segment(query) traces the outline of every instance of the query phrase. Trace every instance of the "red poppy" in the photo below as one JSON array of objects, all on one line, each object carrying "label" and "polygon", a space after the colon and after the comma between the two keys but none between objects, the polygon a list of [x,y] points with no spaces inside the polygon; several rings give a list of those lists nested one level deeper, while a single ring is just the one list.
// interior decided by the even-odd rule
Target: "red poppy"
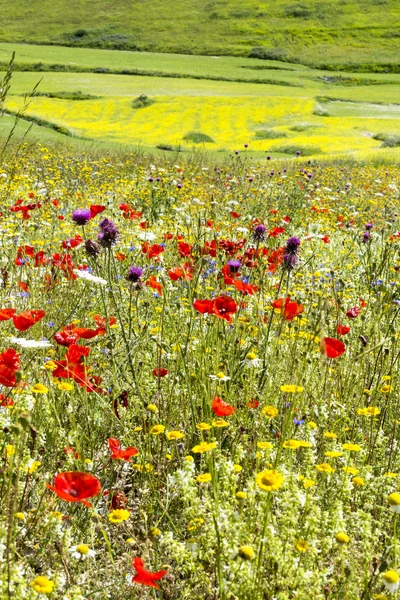
[{"label": "red poppy", "polygon": [[283,319],[290,321],[303,312],[304,308],[300,303],[300,305],[295,302],[290,300],[290,297],[284,298],[275,300],[270,304],[274,309],[278,309],[281,311],[281,315]]},{"label": "red poppy", "polygon": [[0,406],[10,408],[14,406],[14,402],[11,397],[6,397],[2,394],[0,394]]},{"label": "red poppy", "polygon": [[15,309],[11,308],[7,308],[5,309],[0,309],[0,321],[5,321],[10,319],[15,315],[16,311]]},{"label": "red poppy", "polygon": [[10,348],[0,354],[0,384],[8,387],[12,387],[16,385],[16,373],[19,368],[20,364],[19,357],[21,356],[14,349]]},{"label": "red poppy", "polygon": [[75,248],[78,246],[84,241],[82,237],[78,234],[73,238],[71,238],[66,240],[62,242],[62,248],[65,249]]},{"label": "red poppy", "polygon": [[168,374],[168,370],[164,368],[155,368],[152,372],[153,376],[160,378],[164,377]]},{"label": "red poppy", "polygon": [[284,227],[274,227],[273,229],[268,232],[268,237],[276,238],[277,237],[283,233],[284,233],[285,229]]},{"label": "red poppy", "polygon": [[202,300],[198,299],[193,303],[193,307],[199,312],[202,314],[211,314],[214,312],[214,308],[213,301],[211,300],[205,299],[207,300]]},{"label": "red poppy", "polygon": [[42,319],[46,315],[45,311],[41,310],[28,310],[30,311],[25,311],[19,315],[12,316],[14,325],[19,331],[25,331],[29,329],[36,323]]},{"label": "red poppy", "polygon": [[150,259],[156,257],[165,251],[165,249],[162,245],[156,244],[154,244],[151,246],[146,242],[142,244],[142,252],[147,255],[147,258]]},{"label": "red poppy", "polygon": [[101,205],[90,205],[90,208],[91,218],[97,217],[96,216],[106,210],[106,207]]},{"label": "red poppy", "polygon": [[345,335],[349,333],[351,329],[350,327],[339,324],[337,326],[337,334],[340,335]]},{"label": "red poppy", "polygon": [[35,262],[34,267],[37,268],[42,265],[46,265],[48,263],[48,259],[45,257],[45,253],[44,251],[40,251],[36,253],[34,258],[35,260]]},{"label": "red poppy", "polygon": [[183,242],[179,242],[177,246],[177,247],[179,254],[183,257],[189,257],[191,254],[193,247],[193,246]]},{"label": "red poppy", "polygon": [[212,406],[211,406],[213,411],[218,417],[229,416],[233,415],[235,413],[236,409],[236,408],[227,403],[219,397],[215,397],[212,402]]},{"label": "red poppy", "polygon": [[321,340],[321,349],[324,354],[330,358],[336,358],[342,355],[346,350],[345,345],[339,340],[333,338],[325,337]]},{"label": "red poppy", "polygon": [[257,401],[257,400],[253,398],[248,401],[247,406],[250,409],[256,409],[259,405],[259,401]]},{"label": "red poppy", "polygon": [[246,295],[252,295],[259,290],[258,286],[246,283],[239,279],[235,281],[234,280],[233,284],[236,289]]},{"label": "red poppy", "polygon": [[70,331],[66,328],[62,331],[58,332],[54,335],[55,342],[56,341],[59,345],[67,347],[76,343],[78,339],[78,335],[74,332]]},{"label": "red poppy", "polygon": [[146,286],[148,286],[156,290],[161,296],[162,294],[162,284],[157,281],[154,275],[152,275],[146,282]]},{"label": "red poppy", "polygon": [[326,235],[321,238],[324,243],[328,244],[330,243],[330,239],[328,235]]},{"label": "red poppy", "polygon": [[81,328],[77,327],[72,329],[72,333],[78,337],[80,339],[91,339],[99,335],[99,330],[97,329],[93,329]]},{"label": "red poppy", "polygon": [[217,245],[214,239],[210,242],[206,241],[205,246],[201,249],[201,253],[205,255],[209,255],[214,258],[216,257]]},{"label": "red poppy", "polygon": [[193,273],[191,267],[189,263],[184,263],[183,268],[181,267],[175,267],[169,270],[168,269],[168,274],[169,278],[173,281],[176,281],[182,278],[183,279],[187,278],[185,279],[191,280],[193,276]]},{"label": "red poppy", "polygon": [[47,483],[47,487],[53,491],[62,499],[71,502],[79,502],[88,507],[92,505],[85,499],[87,498],[97,496],[101,493],[101,484],[99,480],[91,474],[82,472],[65,472],[57,474],[54,481],[54,486]]},{"label": "red poppy", "polygon": [[238,308],[234,299],[227,295],[222,295],[214,299],[213,303],[214,307],[214,314],[219,318],[221,318],[231,323],[232,319],[231,315],[237,312]]},{"label": "red poppy", "polygon": [[[99,315],[94,315],[93,318],[97,326],[98,326],[97,331],[98,335],[102,336],[102,335],[106,334],[107,329],[106,326],[107,323],[106,318]],[[117,323],[116,317],[113,316],[109,317],[108,322],[109,327],[111,327]]]},{"label": "red poppy", "polygon": [[138,450],[134,447],[127,447],[124,451],[121,447],[120,441],[114,438],[109,438],[108,443],[111,453],[111,459],[117,459],[129,461],[131,457],[139,454]]},{"label": "red poppy", "polygon": [[135,557],[133,562],[133,566],[136,571],[136,575],[132,578],[132,582],[149,587],[153,587],[159,590],[159,586],[155,582],[159,580],[167,574],[167,570],[161,570],[155,573],[151,573],[144,568],[144,564],[143,560],[139,557]]},{"label": "red poppy", "polygon": [[351,319],[352,319],[356,318],[359,314],[361,310],[359,307],[353,307],[346,312],[346,316]]}]

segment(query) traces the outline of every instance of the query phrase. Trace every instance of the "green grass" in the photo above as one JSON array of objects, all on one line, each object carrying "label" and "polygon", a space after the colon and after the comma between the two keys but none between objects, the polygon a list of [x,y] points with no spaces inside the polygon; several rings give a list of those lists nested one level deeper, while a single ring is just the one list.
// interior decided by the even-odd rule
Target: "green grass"
[{"label": "green grass", "polygon": [[[193,144],[207,143],[207,150],[225,154],[250,143],[250,151],[255,157],[270,155],[280,157],[294,154],[299,148],[311,155],[353,153],[361,158],[363,152],[379,154],[384,150],[375,135],[382,132],[395,136],[400,136],[400,74],[370,74],[343,72],[338,75],[297,64],[238,57],[220,57],[183,55],[0,43],[0,63],[7,64],[14,49],[16,57],[11,89],[7,102],[7,110],[19,111],[23,103],[22,97],[36,90],[26,115],[43,129],[49,127],[78,138],[87,138],[97,143],[137,146],[168,152],[179,150],[187,153]],[[188,133],[208,136],[208,140],[185,139]],[[398,153],[397,143],[388,146]]]},{"label": "green grass", "polygon": [[142,0],[130,4],[125,0],[93,0],[89,2],[82,0],[36,0],[32,2],[24,0],[3,3],[0,31],[0,39],[4,41],[46,43],[85,47],[195,54],[248,56],[253,50],[253,55],[318,65],[328,65],[332,68],[345,64],[354,64],[365,70],[390,69],[399,64],[400,39],[398,35],[399,19],[399,4],[397,0],[343,0],[339,3],[332,0],[263,0],[208,0],[203,3],[192,0],[154,0],[150,3]]}]

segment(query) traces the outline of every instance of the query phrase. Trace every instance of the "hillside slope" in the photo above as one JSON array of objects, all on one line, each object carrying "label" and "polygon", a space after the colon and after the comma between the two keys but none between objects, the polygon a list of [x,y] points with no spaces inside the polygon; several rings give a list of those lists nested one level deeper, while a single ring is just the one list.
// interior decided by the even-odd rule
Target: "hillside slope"
[{"label": "hillside slope", "polygon": [[0,41],[22,41],[105,48],[132,49],[195,54],[226,54],[248,56],[253,49],[261,47],[265,57],[294,61],[331,68],[352,64],[361,66],[363,70],[391,70],[391,65],[400,63],[400,3],[396,0],[235,0],[206,0],[202,3],[195,0],[137,0],[133,3],[126,0],[38,0],[0,0]]}]

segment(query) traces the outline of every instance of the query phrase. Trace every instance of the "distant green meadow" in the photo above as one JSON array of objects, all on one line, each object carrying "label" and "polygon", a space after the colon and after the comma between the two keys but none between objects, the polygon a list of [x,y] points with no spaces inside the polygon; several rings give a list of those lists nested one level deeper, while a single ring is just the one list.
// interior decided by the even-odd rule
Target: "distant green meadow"
[{"label": "distant green meadow", "polygon": [[330,0],[210,0],[201,3],[194,0],[154,0],[150,3],[143,0],[130,3],[125,0],[93,0],[89,2],[82,0],[37,0],[33,2],[14,0],[2,3],[1,11],[0,40],[11,42],[28,42],[87,47],[192,54],[248,56],[254,54],[269,58],[332,68],[354,65],[364,70],[398,70],[399,64],[400,40],[399,33],[400,17],[398,0],[341,0],[337,2]]},{"label": "distant green meadow", "polygon": [[299,64],[231,56],[200,56],[37,45],[0,43],[0,63],[5,69],[15,51],[12,83],[5,105],[6,113],[0,123],[0,134],[9,132],[16,115],[20,116],[16,133],[22,133],[31,126],[29,137],[41,140],[59,140],[102,145],[138,147],[157,152],[191,152],[195,149],[224,154],[242,149],[256,157],[285,157],[296,155],[323,158],[350,156],[357,158],[385,157],[395,161],[400,153],[400,73],[382,73],[334,72],[315,69]]}]

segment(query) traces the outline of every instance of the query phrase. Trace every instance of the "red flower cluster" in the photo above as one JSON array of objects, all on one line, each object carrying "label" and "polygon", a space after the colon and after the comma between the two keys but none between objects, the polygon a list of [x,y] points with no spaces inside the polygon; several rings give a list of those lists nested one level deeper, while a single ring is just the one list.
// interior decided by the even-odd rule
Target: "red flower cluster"
[{"label": "red flower cluster", "polygon": [[92,506],[86,499],[86,498],[98,496],[101,492],[101,484],[99,480],[91,474],[82,472],[64,472],[56,475],[54,485],[47,484],[47,487],[56,493],[60,498],[69,502],[78,502],[83,504],[88,507]]},{"label": "red flower cluster", "polygon": [[121,447],[120,441],[114,438],[109,438],[108,443],[111,453],[111,459],[117,459],[124,460],[129,462],[131,457],[139,454],[139,451],[134,447],[127,447],[124,451]]},{"label": "red flower cluster", "polygon": [[338,357],[342,355],[346,350],[345,345],[339,340],[333,338],[325,337],[320,342],[322,352],[329,358],[333,359]]},{"label": "red flower cluster", "polygon": [[15,204],[15,205],[10,207],[10,211],[16,213],[20,211],[22,215],[22,219],[26,220],[31,218],[30,215],[29,211],[31,211],[37,208],[41,208],[43,206],[40,202],[32,204],[24,205],[23,206],[23,201],[22,199],[18,199]]},{"label": "red flower cluster", "polygon": [[288,298],[283,298],[275,300],[270,305],[275,309],[279,309],[281,315],[284,320],[290,321],[303,312],[304,306],[294,301],[291,301],[289,296]]},{"label": "red flower cluster", "polygon": [[16,378],[16,373],[21,365],[19,360],[20,356],[13,348],[9,348],[0,354],[0,384],[9,387],[14,387],[17,381]]},{"label": "red flower cluster", "polygon": [[18,331],[26,331],[42,319],[46,315],[45,311],[41,310],[31,310],[25,311],[18,315],[15,314],[17,310],[10,308],[6,309],[0,309],[0,321],[4,321],[8,320],[12,318],[14,325]]},{"label": "red flower cluster", "polygon": [[212,402],[211,407],[215,415],[221,417],[226,416],[230,416],[234,414],[236,410],[236,408],[226,402],[219,397],[215,397]]},{"label": "red flower cluster", "polygon": [[162,578],[167,574],[167,570],[161,570],[155,573],[151,573],[144,568],[144,564],[143,560],[139,557],[134,557],[133,565],[136,571],[136,575],[132,578],[132,582],[149,587],[153,587],[159,590],[159,586],[155,582],[160,580]]},{"label": "red flower cluster", "polygon": [[227,321],[227,322],[232,323],[232,316],[230,316],[238,311],[238,307],[234,299],[227,295],[222,295],[212,300],[197,300],[193,303],[193,307],[199,312],[203,314],[212,314]]}]

